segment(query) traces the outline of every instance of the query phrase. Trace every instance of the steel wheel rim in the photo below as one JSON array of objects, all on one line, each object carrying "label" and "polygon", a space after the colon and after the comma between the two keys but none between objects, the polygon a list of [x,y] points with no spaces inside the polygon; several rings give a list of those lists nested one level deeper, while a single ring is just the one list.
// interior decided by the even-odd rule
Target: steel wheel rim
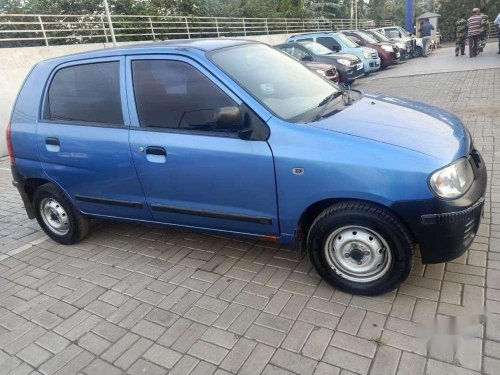
[{"label": "steel wheel rim", "polygon": [[69,218],[66,211],[61,204],[52,198],[44,198],[40,203],[40,211],[42,219],[46,226],[54,233],[58,235],[66,235],[69,231]]},{"label": "steel wheel rim", "polygon": [[365,283],[377,280],[386,275],[392,264],[392,254],[388,245],[384,238],[374,230],[359,226],[351,225],[338,228],[329,235],[324,246],[324,255],[329,265],[336,274],[348,280],[356,282]]}]

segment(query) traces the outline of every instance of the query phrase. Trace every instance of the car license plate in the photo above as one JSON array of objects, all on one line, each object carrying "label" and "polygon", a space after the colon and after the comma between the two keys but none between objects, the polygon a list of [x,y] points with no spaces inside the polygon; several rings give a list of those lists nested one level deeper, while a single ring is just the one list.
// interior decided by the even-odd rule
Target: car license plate
[{"label": "car license plate", "polygon": [[361,70],[363,67],[363,63],[360,63],[356,65],[356,69],[359,70]]},{"label": "car license plate", "polygon": [[396,58],[399,58],[400,56],[400,52],[396,52]]}]

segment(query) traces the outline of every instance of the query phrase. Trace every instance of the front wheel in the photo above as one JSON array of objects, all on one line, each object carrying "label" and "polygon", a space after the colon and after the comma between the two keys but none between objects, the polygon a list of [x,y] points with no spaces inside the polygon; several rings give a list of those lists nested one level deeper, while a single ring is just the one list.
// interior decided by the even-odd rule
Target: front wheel
[{"label": "front wheel", "polygon": [[308,250],[311,261],[320,275],[332,285],[350,293],[365,295],[378,295],[392,290],[398,287],[408,276],[412,266],[413,256],[413,245],[406,227],[398,218],[385,208],[362,202],[343,202],[334,205],[321,213],[311,227],[308,237]]},{"label": "front wheel", "polygon": [[48,183],[37,188],[34,194],[33,201],[37,221],[46,234],[55,241],[61,244],[72,244],[78,242],[88,233],[89,225],[88,219],[82,216],[62,191],[54,184]]},{"label": "front wheel", "polygon": [[423,51],[422,47],[417,46],[412,52],[412,56],[415,58],[423,56]]}]

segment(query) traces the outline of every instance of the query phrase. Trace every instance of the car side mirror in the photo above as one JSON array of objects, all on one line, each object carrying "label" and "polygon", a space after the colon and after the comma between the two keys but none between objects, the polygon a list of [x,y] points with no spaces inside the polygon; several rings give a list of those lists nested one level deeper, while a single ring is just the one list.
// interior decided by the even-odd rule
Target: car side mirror
[{"label": "car side mirror", "polygon": [[306,56],[302,57],[301,61],[313,61],[313,60],[312,56],[308,55],[304,55]]},{"label": "car side mirror", "polygon": [[243,116],[241,111],[239,107],[235,106],[231,106],[229,107],[224,107],[215,109],[215,127],[217,130],[230,131],[238,131],[243,129],[244,125]]}]

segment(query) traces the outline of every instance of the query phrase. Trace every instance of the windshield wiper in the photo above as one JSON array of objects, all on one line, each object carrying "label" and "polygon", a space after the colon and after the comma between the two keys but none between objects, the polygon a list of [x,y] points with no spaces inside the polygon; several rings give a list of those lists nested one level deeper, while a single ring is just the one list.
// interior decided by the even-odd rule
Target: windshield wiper
[{"label": "windshield wiper", "polygon": [[337,91],[332,93],[326,97],[319,103],[317,107],[323,107],[313,120],[313,121],[317,121],[322,118],[327,108],[329,103],[336,98],[341,95],[343,95],[342,91]]},{"label": "windshield wiper", "polygon": [[340,86],[342,89],[342,94],[343,96],[346,95],[348,99],[344,100],[344,104],[347,105],[345,106],[352,105],[353,101],[352,97],[351,96],[351,90],[349,85],[344,83],[343,82]]},{"label": "windshield wiper", "polygon": [[[323,117],[328,107],[328,105],[331,101],[340,96],[344,97],[344,105],[348,106],[353,105],[354,99],[352,99],[350,86],[346,84],[340,84],[339,87],[342,90],[334,92],[323,99],[318,105],[318,107],[323,107],[313,120],[312,122],[317,121]],[[337,110],[333,112],[338,112]]]}]

